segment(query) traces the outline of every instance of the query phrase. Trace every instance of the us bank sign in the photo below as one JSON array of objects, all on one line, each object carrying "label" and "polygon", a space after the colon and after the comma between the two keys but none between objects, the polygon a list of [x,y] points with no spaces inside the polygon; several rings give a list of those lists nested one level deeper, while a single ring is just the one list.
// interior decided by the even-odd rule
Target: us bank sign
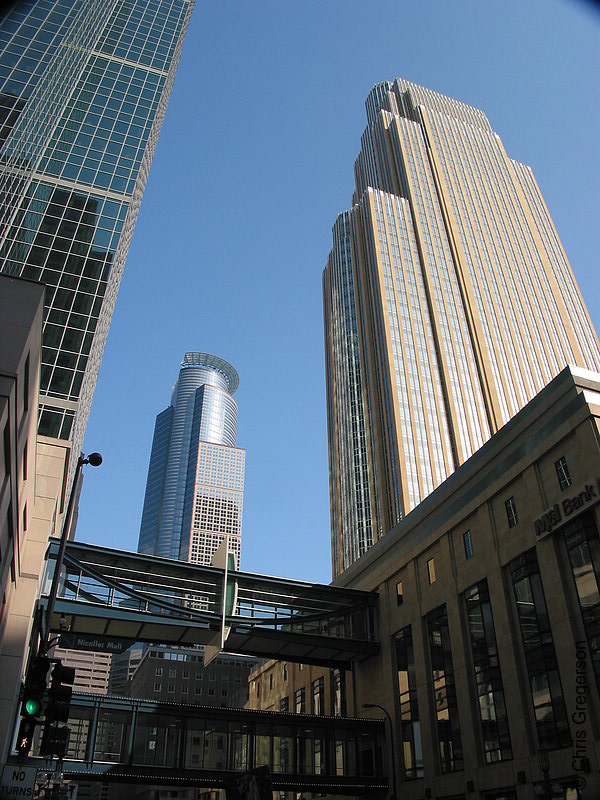
[{"label": "us bank sign", "polygon": [[588,483],[576,493],[562,499],[560,503],[555,504],[534,521],[535,532],[537,537],[543,537],[550,533],[564,521],[574,516],[598,502],[600,498],[600,478],[597,478],[595,483]]}]

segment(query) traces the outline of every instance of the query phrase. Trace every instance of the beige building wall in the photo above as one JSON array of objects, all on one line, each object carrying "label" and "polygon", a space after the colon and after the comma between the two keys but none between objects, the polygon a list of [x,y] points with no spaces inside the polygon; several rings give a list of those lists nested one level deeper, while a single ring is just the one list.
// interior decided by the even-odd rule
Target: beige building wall
[{"label": "beige building wall", "polygon": [[18,697],[31,634],[33,610],[41,588],[41,579],[49,536],[59,534],[63,506],[66,471],[70,452],[69,444],[59,440],[36,436],[42,316],[44,288],[33,282],[0,276],[0,427],[4,437],[0,455],[0,590],[2,594],[2,613],[0,619],[0,716],[4,723],[0,728],[0,761],[5,757],[12,742],[13,723],[18,715]]},{"label": "beige building wall", "polygon": [[[365,703],[380,704],[393,720],[393,748],[388,738],[388,764],[395,758],[396,794],[406,800],[449,798],[531,800],[541,795],[544,780],[538,753],[542,747],[549,754],[549,779],[563,798],[575,798],[578,785],[581,800],[596,800],[600,795],[600,679],[597,619],[600,605],[600,375],[582,370],[566,370],[394,529],[337,579],[337,585],[379,592],[379,656],[356,663],[347,685],[347,713],[382,718],[381,710],[363,708]],[[250,704],[254,707],[278,709],[278,698],[305,686],[307,699],[317,672],[271,661],[251,676]],[[423,756],[417,772],[408,776],[406,754],[417,709],[401,694],[408,677],[399,666],[398,642],[410,625],[412,636],[411,702],[417,704]],[[473,648],[469,613],[470,589],[486,582],[495,643]],[[438,722],[454,721],[461,740],[460,765],[445,772],[438,741]],[[445,608],[453,675],[433,661],[436,635],[428,622],[441,607]],[[499,718],[503,701],[510,740],[502,755],[494,745],[486,751],[481,709],[492,719],[494,710]],[[495,663],[500,680],[489,695],[476,680],[475,661],[483,656]],[[535,572],[541,589],[530,601],[523,594],[523,575],[532,583]],[[526,652],[520,620],[524,608],[530,649]],[[548,625],[538,642],[534,633],[546,613]],[[543,674],[552,675],[551,691],[543,683]],[[528,613],[535,607],[538,621]]]}]

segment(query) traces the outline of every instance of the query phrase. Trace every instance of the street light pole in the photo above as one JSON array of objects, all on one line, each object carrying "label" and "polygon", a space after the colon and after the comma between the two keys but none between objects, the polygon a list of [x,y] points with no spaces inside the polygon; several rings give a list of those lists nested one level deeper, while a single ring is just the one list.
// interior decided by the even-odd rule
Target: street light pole
[{"label": "street light pole", "polygon": [[97,468],[102,462],[102,457],[99,453],[95,452],[90,454],[87,458],[81,453],[77,462],[67,509],[63,521],[60,538],[60,543],[44,618],[44,622],[39,651],[40,655],[45,655],[50,647],[49,636],[51,619],[57,598],[58,586],[72,519],[74,506],[84,465],[89,464]]},{"label": "street light pole", "polygon": [[393,725],[391,717],[388,711],[382,705],[371,703],[364,703],[362,707],[365,709],[369,709],[376,708],[382,711],[387,719],[390,729],[391,762],[392,770],[392,784],[390,796],[391,800],[395,800],[396,796],[396,778],[395,755]]}]

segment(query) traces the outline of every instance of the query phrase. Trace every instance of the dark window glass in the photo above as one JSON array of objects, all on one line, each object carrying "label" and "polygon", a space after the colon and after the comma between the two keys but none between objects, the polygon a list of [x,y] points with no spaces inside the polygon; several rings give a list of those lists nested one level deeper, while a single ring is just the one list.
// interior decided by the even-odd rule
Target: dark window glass
[{"label": "dark window glass", "polygon": [[407,626],[398,633],[395,638],[395,647],[400,713],[400,747],[402,752],[404,777],[410,779],[423,777],[423,764],[420,723],[417,696],[414,656],[411,627]]},{"label": "dark window glass", "polygon": [[330,675],[331,699],[331,714],[334,716],[346,716],[346,691],[345,672],[339,669],[332,669]]},{"label": "dark window glass", "polygon": [[398,581],[396,585],[396,594],[397,604],[398,606],[402,605],[404,601],[403,594],[403,586],[402,581]]},{"label": "dark window glass", "polygon": [[582,515],[563,529],[565,542],[581,610],[591,663],[597,682],[600,687],[600,542],[593,513],[587,513]]},{"label": "dark window glass", "polygon": [[443,773],[463,769],[463,760],[458,708],[455,686],[454,673],[446,606],[443,605],[428,614],[426,620],[431,666],[431,675],[434,704],[434,711],[439,750],[440,768]]},{"label": "dark window glass", "polygon": [[24,367],[23,386],[23,407],[25,413],[28,410],[29,406],[29,397],[30,375],[30,355],[28,354],[26,358]]},{"label": "dark window glass", "polygon": [[474,554],[471,531],[467,530],[463,535],[463,543],[465,555],[465,559],[470,559]]},{"label": "dark window glass", "polygon": [[487,764],[512,758],[511,744],[493,620],[487,582],[485,580],[467,590],[464,594],[471,645],[474,675],[477,694],[485,760]]},{"label": "dark window glass", "polygon": [[535,550],[530,550],[511,562],[509,566],[513,586],[530,689],[530,693],[537,730],[540,748],[548,750],[569,746],[571,741],[564,699],[559,676],[556,657]]},{"label": "dark window glass", "polygon": [[324,691],[324,678],[322,677],[312,682],[312,693],[311,712],[316,715],[321,715],[325,714]]},{"label": "dark window glass", "polygon": [[505,505],[507,516],[509,528],[515,527],[518,523],[518,518],[516,506],[514,499],[512,496],[505,501]]},{"label": "dark window glass", "polygon": [[559,483],[561,490],[564,490],[570,487],[572,482],[566,458],[564,456],[555,461],[555,466]]}]

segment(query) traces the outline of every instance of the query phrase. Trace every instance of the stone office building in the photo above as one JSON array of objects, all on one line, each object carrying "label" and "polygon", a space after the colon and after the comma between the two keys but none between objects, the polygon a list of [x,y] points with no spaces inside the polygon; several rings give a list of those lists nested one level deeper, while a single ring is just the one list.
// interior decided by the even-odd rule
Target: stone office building
[{"label": "stone office building", "polygon": [[[337,585],[379,592],[380,655],[360,662],[344,677],[347,714],[369,716],[391,715],[392,729],[388,744],[388,776],[396,783],[392,795],[407,800],[530,800],[541,797],[590,800],[600,797],[600,436],[600,374],[567,367],[532,401],[383,538],[334,581]],[[330,713],[334,671],[270,662],[251,676],[250,706],[299,710],[304,695],[306,712]],[[323,771],[332,767],[320,752]]]}]

